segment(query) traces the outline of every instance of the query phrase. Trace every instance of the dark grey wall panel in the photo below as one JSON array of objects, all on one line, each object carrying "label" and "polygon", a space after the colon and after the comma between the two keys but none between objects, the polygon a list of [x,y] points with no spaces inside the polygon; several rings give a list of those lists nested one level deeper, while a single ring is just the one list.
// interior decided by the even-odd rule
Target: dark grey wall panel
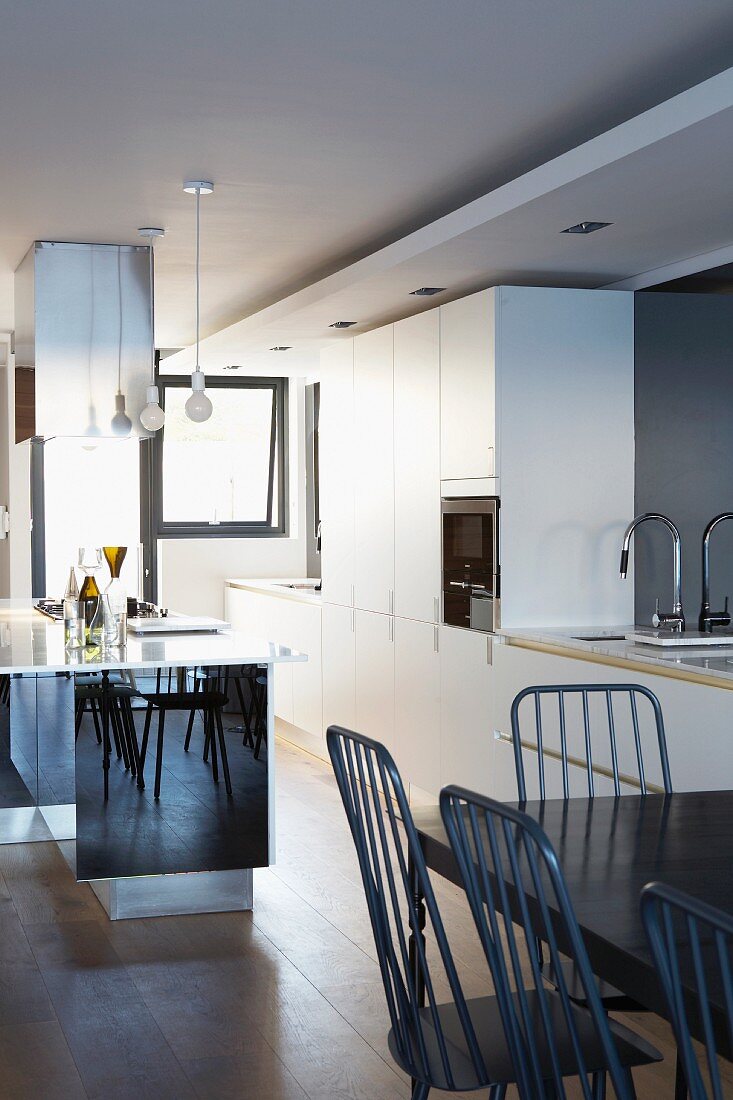
[{"label": "dark grey wall panel", "polygon": [[[683,600],[688,628],[696,628],[701,596],[701,535],[708,520],[716,513],[733,509],[733,297],[724,295],[665,293],[637,293],[635,300],[635,346],[636,512],[659,511],[669,516],[681,530],[683,559]],[[655,595],[660,595],[663,609],[670,610],[672,595],[672,548],[669,534],[661,525],[645,524],[635,536],[636,623],[648,623],[653,612]],[[716,529],[711,546],[711,600],[716,610],[728,593],[733,604],[733,520]]]}]

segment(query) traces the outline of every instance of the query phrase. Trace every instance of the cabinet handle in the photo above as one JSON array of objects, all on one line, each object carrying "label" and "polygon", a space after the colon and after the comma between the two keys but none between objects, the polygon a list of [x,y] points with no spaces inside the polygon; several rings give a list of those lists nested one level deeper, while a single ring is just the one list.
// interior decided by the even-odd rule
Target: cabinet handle
[{"label": "cabinet handle", "polygon": [[392,643],[394,640],[394,619],[390,617],[388,621],[389,623],[389,639]]},{"label": "cabinet handle", "polygon": [[394,614],[394,590],[389,589],[389,614],[392,615]]},{"label": "cabinet handle", "polygon": [[434,597],[434,620],[437,622],[439,619],[439,597]]},{"label": "cabinet handle", "polygon": [[351,602],[352,608],[355,604],[355,588],[354,584],[351,584],[350,588],[351,594]]},{"label": "cabinet handle", "polygon": [[350,614],[351,633],[353,633],[355,629],[355,613],[352,607]]},{"label": "cabinet handle", "polygon": [[486,652],[487,665],[491,666],[493,662],[492,641],[491,637],[487,637],[486,641],[487,645],[487,654]]},{"label": "cabinet handle", "polygon": [[439,630],[437,624],[434,628],[434,650],[437,654],[439,651]]}]

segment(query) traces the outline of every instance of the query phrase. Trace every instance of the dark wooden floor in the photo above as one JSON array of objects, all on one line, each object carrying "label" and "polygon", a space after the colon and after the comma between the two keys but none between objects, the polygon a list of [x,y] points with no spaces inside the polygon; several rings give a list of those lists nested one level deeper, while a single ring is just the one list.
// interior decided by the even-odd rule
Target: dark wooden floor
[{"label": "dark wooden floor", "polygon": [[[351,841],[330,772],[327,766],[281,742],[278,747],[278,865],[271,870],[256,872],[254,913],[150,919],[109,923],[88,886],[76,884],[56,844],[0,846],[0,1097],[15,1100],[74,1100],[78,1097],[279,1100],[286,1098],[389,1100],[409,1097],[408,1084],[393,1066],[386,1049],[386,1012]],[[458,890],[440,883],[437,890],[469,994],[485,980],[471,925]],[[650,1100],[673,1096],[670,1062],[638,1077],[639,1098]],[[638,1016],[631,1023],[669,1053],[668,1031],[662,1021]]]}]

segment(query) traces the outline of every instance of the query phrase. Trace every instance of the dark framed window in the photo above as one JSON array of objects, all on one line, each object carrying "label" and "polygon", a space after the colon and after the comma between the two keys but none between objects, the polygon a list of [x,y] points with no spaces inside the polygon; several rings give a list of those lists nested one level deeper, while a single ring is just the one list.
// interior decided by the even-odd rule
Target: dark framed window
[{"label": "dark framed window", "polygon": [[159,376],[161,403],[165,411],[165,426],[151,441],[151,525],[157,538],[236,537],[280,537],[287,536],[288,384],[285,378],[206,378],[206,388],[213,405],[212,417],[200,425],[186,418],[184,406],[191,389],[188,376]]}]

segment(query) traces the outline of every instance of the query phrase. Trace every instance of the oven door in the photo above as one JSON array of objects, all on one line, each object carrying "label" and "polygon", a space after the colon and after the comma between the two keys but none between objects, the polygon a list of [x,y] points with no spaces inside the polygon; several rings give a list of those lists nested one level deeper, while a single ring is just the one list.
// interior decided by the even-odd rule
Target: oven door
[{"label": "oven door", "polygon": [[498,575],[498,516],[499,502],[497,498],[459,499],[447,498],[442,501],[442,526],[443,572],[444,580],[450,576]]}]

